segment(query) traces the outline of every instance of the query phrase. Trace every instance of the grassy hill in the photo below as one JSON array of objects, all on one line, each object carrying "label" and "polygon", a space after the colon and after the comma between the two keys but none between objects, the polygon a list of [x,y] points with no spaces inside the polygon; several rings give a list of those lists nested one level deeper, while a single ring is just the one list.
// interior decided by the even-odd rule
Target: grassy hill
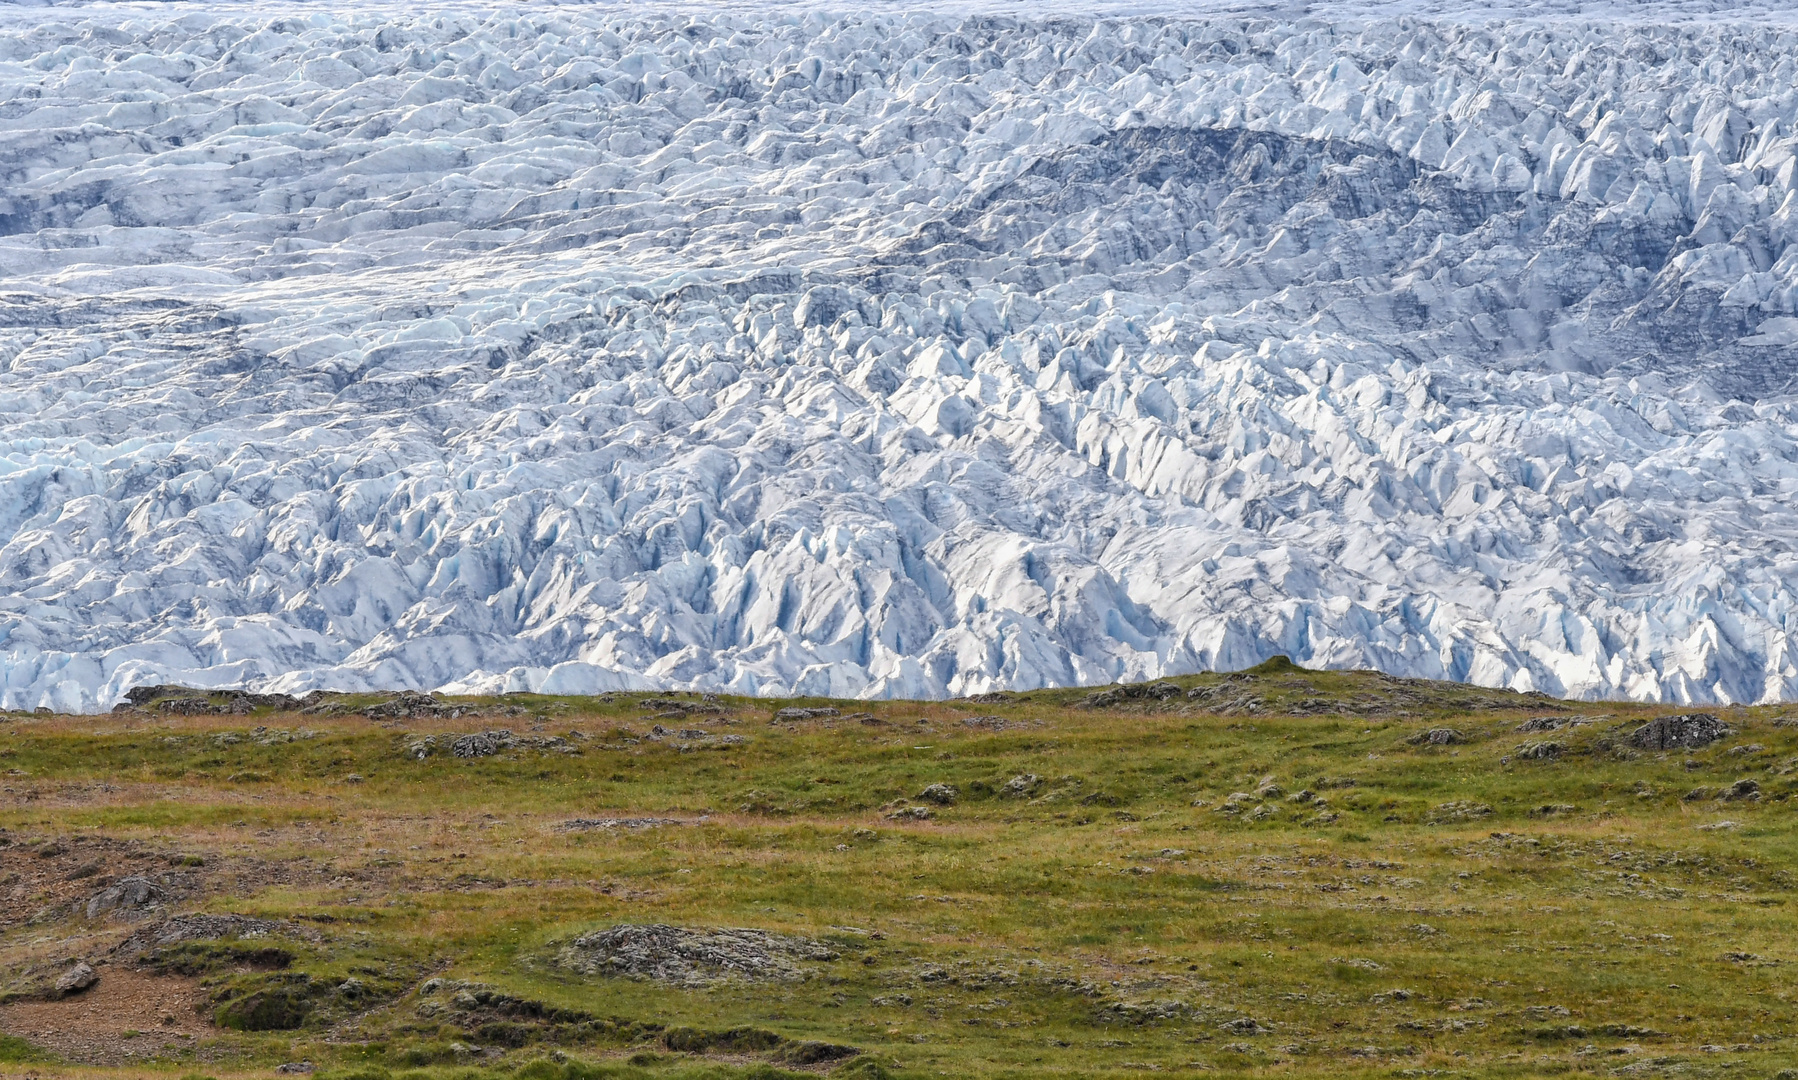
[{"label": "grassy hill", "polygon": [[1772,1076],[1798,1064],[1791,1015],[1798,732],[1778,709],[1703,710],[1717,719],[1650,723],[1682,709],[1548,699],[1359,673],[1310,672],[1278,660],[1251,671],[1096,690],[1043,691],[937,703],[780,701],[674,694],[458,699],[388,695],[289,700],[162,689],[107,717],[0,716],[0,1075],[221,1077],[314,1067],[327,1080],[448,1077],[1095,1076]]}]

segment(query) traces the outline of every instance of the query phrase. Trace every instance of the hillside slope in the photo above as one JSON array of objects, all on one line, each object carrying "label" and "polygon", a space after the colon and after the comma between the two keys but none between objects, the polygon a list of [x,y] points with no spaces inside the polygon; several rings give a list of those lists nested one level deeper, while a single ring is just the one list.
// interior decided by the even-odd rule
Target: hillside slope
[{"label": "hillside slope", "polygon": [[1798,1064],[1788,1020],[1793,984],[1793,794],[1798,791],[1798,719],[1764,708],[1696,715],[1558,702],[1360,673],[1317,674],[1274,663],[1236,676],[956,702],[774,701],[688,695],[330,698],[300,711],[170,690],[108,717],[6,716],[0,734],[0,1067],[47,1077],[254,1076],[303,1061],[340,1080],[580,1080],[591,1077],[1118,1077],[1149,1071],[1281,1076],[1770,1076]]}]

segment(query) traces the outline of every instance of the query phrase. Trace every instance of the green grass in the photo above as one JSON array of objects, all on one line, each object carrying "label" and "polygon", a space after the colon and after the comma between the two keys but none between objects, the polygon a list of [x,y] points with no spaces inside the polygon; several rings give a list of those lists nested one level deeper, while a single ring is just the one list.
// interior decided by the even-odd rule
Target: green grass
[{"label": "green grass", "polygon": [[0,1065],[40,1064],[55,1061],[54,1056],[45,1052],[26,1040],[15,1036],[0,1034]]},{"label": "green grass", "polygon": [[[318,940],[283,939],[292,963],[278,971],[184,957],[228,1021],[280,993],[304,999],[296,1029],[215,1031],[207,1047],[209,1076],[307,1057],[341,1080],[510,1074],[545,1080],[600,1076],[784,1076],[780,1050],[723,1050],[734,1028],[768,1033],[758,1047],[818,1041],[861,1048],[845,1075],[915,1077],[1135,1076],[1147,1072],[1288,1076],[1769,1076],[1798,1064],[1790,1030],[1798,735],[1772,710],[1727,710],[1736,735],[1704,750],[1659,754],[1631,749],[1626,735],[1655,709],[1615,703],[1577,705],[1360,673],[1319,673],[1273,664],[1246,676],[1175,679],[1181,694],[1086,706],[1092,691],[1043,691],[977,703],[833,703],[874,717],[770,722],[781,702],[723,699],[718,718],[657,718],[640,693],[593,700],[519,695],[486,704],[511,715],[375,724],[352,710],[340,716],[14,718],[0,726],[1,822],[16,848],[50,837],[107,836],[202,860],[190,873],[252,884],[198,895],[188,906],[287,919],[319,929]],[[724,982],[704,989],[573,974],[552,961],[571,937],[621,923],[754,927],[822,940],[838,953],[795,984]],[[540,739],[579,731],[577,755],[521,746],[492,757],[412,756],[420,735],[498,727]],[[482,985],[527,1008],[434,1009],[420,987],[428,977]],[[12,969],[50,933],[95,934],[82,916],[0,931],[0,965]],[[654,829],[565,831],[567,819],[629,816],[691,821]],[[645,737],[654,723],[745,739],[693,749]],[[1558,711],[1597,721],[1545,735],[1517,732],[1521,719]],[[1518,758],[1518,746],[1550,739],[1564,745],[1552,760]],[[951,807],[918,800],[931,782],[960,789]],[[1407,741],[1431,726],[1458,730],[1452,746]],[[1759,783],[1758,800],[1714,797],[1744,777]],[[316,733],[265,747],[255,726]],[[293,871],[274,884],[239,872],[255,862]],[[929,806],[929,821],[890,817],[905,806]],[[366,989],[347,999],[335,989],[353,977]]]}]

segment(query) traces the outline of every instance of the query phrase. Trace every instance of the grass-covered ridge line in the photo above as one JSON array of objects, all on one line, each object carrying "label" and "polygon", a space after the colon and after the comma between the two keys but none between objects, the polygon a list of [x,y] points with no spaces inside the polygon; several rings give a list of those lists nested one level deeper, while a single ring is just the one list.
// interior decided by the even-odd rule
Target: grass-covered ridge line
[{"label": "grass-covered ridge line", "polygon": [[[37,998],[0,1009],[3,1053],[41,1075],[121,1068],[228,1076],[304,1059],[341,1076],[527,1075],[533,1078],[704,1075],[1080,1076],[1196,1072],[1224,1075],[1767,1075],[1798,1064],[1787,1030],[1791,989],[1791,793],[1798,789],[1798,735],[1778,708],[1712,710],[1730,734],[1705,746],[1655,749],[1635,733],[1671,708],[1567,701],[1272,663],[1245,673],[947,702],[774,701],[682,694],[455,699],[366,695],[270,704],[172,692],[102,717],[8,716],[0,725],[0,984]],[[191,1039],[140,1031],[105,1060],[14,1028],[21,1009],[67,1007],[128,981],[192,988]],[[58,1003],[40,988],[78,958],[93,964],[99,983]],[[160,893],[143,905],[101,898],[137,877]],[[186,927],[199,936],[157,944],[146,928]],[[244,920],[180,923],[196,913]]]}]

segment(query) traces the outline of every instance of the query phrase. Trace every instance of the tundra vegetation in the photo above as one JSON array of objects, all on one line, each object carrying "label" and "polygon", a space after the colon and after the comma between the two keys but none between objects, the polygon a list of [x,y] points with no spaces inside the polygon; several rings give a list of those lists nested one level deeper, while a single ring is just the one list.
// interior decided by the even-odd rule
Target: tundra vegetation
[{"label": "tundra vegetation", "polygon": [[1572,702],[1353,672],[1313,672],[1275,661],[1244,673],[933,702],[778,701],[668,693],[451,699],[417,694],[283,698],[150,687],[107,716],[5,715],[0,741],[0,1074],[41,1077],[226,1077],[314,1072],[325,1080],[678,1077],[1391,1076],[1793,1076],[1793,797],[1798,788],[1798,728],[1779,707],[1710,709]]}]

